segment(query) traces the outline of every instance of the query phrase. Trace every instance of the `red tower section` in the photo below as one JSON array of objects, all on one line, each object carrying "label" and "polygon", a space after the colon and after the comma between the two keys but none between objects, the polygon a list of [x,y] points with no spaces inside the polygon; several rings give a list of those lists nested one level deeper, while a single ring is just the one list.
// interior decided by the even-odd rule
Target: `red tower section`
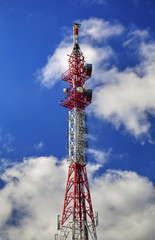
[{"label": "red tower section", "polygon": [[69,59],[69,70],[62,74],[62,80],[68,82],[70,86],[66,89],[67,97],[62,100],[61,102],[62,106],[69,108],[69,110],[73,109],[75,107],[82,110],[83,109],[91,103],[91,96],[87,97],[87,90],[86,92],[84,88],[83,90],[83,86],[88,79],[91,75],[91,69],[92,65],[90,64],[86,64],[84,60],[84,57],[82,53],[79,48],[75,49]]},{"label": "red tower section", "polygon": [[69,58],[69,70],[62,74],[62,80],[68,83],[68,88],[64,88],[64,94],[67,96],[61,101],[61,105],[69,109],[69,143],[68,141],[69,155],[68,159],[69,167],[68,176],[62,216],[62,219],[58,218],[58,229],[60,230],[60,234],[55,234],[55,239],[65,240],[69,238],[73,240],[87,240],[91,238],[93,240],[97,240],[96,227],[96,217],[94,217],[90,193],[86,169],[86,159],[85,150],[87,143],[85,139],[86,132],[85,121],[86,118],[85,113],[85,108],[91,103],[92,97],[92,90],[88,88],[86,82],[91,76],[92,68],[92,64],[86,64],[83,54],[80,49],[78,42],[78,32],[79,24],[74,24],[73,32],[74,36],[74,45],[73,50]]}]

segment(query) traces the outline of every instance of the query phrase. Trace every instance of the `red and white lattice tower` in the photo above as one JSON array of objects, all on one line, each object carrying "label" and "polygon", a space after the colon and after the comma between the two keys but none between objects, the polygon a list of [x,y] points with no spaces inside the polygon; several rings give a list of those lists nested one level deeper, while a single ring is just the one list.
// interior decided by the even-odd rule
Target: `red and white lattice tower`
[{"label": "red and white lattice tower", "polygon": [[75,23],[73,29],[73,33],[74,45],[73,50],[69,58],[69,70],[62,74],[62,80],[69,84],[68,88],[64,88],[64,94],[67,96],[61,101],[61,105],[69,109],[69,130],[68,128],[69,140],[68,144],[69,154],[68,160],[69,166],[68,177],[67,181],[62,218],[58,217],[58,230],[60,230],[59,234],[55,234],[55,240],[64,240],[68,239],[77,240],[89,240],[87,239],[97,240],[96,227],[98,223],[98,219],[97,212],[95,217],[94,217],[90,193],[86,169],[86,156],[85,151],[87,143],[86,138],[87,130],[85,126],[86,115],[85,114],[85,108],[91,103],[92,95],[92,90],[88,88],[86,82],[91,76],[92,68],[92,64],[86,64],[83,54],[80,49],[78,42],[78,32],[79,24]]}]

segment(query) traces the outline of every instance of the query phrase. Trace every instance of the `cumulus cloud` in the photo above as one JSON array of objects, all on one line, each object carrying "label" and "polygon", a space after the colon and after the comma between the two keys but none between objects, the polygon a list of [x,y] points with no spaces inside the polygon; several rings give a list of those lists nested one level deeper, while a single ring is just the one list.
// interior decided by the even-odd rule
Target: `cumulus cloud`
[{"label": "cumulus cloud", "polygon": [[[17,163],[5,171],[2,176],[5,186],[0,191],[0,201],[1,205],[0,218],[0,240],[12,240],[16,239],[21,240],[32,240],[51,239],[56,231],[56,215],[62,212],[65,189],[64,179],[67,180],[67,167],[63,160],[62,163],[52,156],[50,157],[28,158],[21,163]],[[90,179],[90,183],[94,210],[99,210],[99,217],[98,238],[110,240],[134,240],[154,240],[155,231],[154,227],[155,209],[155,190],[153,185],[148,179],[138,175],[134,172],[110,170],[104,174]],[[87,169],[93,174],[99,168],[90,166]]]},{"label": "cumulus cloud", "polygon": [[[154,79],[155,71],[155,43],[151,38],[147,29],[141,30],[132,26],[129,31],[125,31],[123,25],[117,22],[111,22],[96,18],[92,18],[81,21],[80,36],[80,46],[83,52],[87,62],[93,64],[93,74],[88,86],[94,88],[93,104],[89,108],[96,116],[113,124],[118,130],[120,126],[123,126],[126,132],[132,135],[143,142],[147,139],[148,141],[153,142],[150,135],[151,122],[148,117],[148,114],[155,116],[155,83]],[[57,48],[52,56],[48,57],[48,62],[42,69],[38,71],[41,84],[47,87],[53,87],[61,78],[61,73],[68,69],[67,53],[71,53],[72,45],[71,41],[69,37],[65,37],[64,39]],[[118,38],[124,34],[121,50],[127,51],[130,47],[130,55],[137,57],[137,64],[131,68],[127,66],[124,70],[120,70],[116,65],[119,61],[119,53],[117,53],[115,47],[109,45],[109,38]]]},{"label": "cumulus cloud", "polygon": [[6,185],[0,192],[1,211],[0,212],[0,239],[2,240],[7,239],[12,240],[17,239],[21,240],[40,239],[50,239],[54,233],[56,229],[56,217],[60,210],[62,206],[63,202],[63,196],[65,187],[63,183],[66,178],[66,172],[63,165],[64,164],[57,166],[58,162],[54,157],[42,157],[38,158],[33,158],[25,159],[23,163],[16,164],[11,168],[7,169],[2,176],[2,178]]},{"label": "cumulus cloud", "polygon": [[98,235],[99,239],[116,240],[114,239],[121,240],[125,239],[130,240],[136,239],[137,240],[144,240],[146,239],[153,240],[155,232],[154,227],[155,207],[155,203],[154,199],[155,195],[155,190],[152,183],[146,178],[139,176],[134,172],[110,170],[108,172],[99,178],[96,178],[93,183],[92,195],[94,204],[99,208],[99,218],[100,224],[98,230]]},{"label": "cumulus cloud", "polygon": [[102,72],[100,86],[95,88],[93,101],[92,110],[98,117],[105,119],[113,124],[118,129],[122,124],[125,128],[126,132],[128,132],[143,142],[146,137],[151,142],[150,130],[151,126],[151,122],[149,121],[148,114],[155,116],[155,83],[154,79],[155,71],[155,42],[151,41],[150,43],[143,40],[149,35],[147,31],[134,30],[132,36],[129,40],[127,45],[133,43],[133,39],[136,39],[135,47],[137,48],[136,50],[133,48],[137,53],[140,63],[133,67],[128,67],[123,71],[121,71],[117,68],[113,66],[108,70],[103,70]]},{"label": "cumulus cloud", "polygon": [[108,38],[119,35],[123,32],[124,28],[120,23],[112,23],[108,21],[104,21],[103,19],[93,18],[88,19],[90,20],[84,20],[81,22],[82,26],[80,33],[81,36],[87,38],[85,39],[89,38],[89,42],[91,40],[96,40],[94,41],[100,42]]},{"label": "cumulus cloud", "polygon": [[[150,137],[149,135],[149,131],[151,124],[148,119],[147,114],[149,113],[155,115],[155,83],[154,79],[155,71],[155,43],[147,44],[143,42],[139,48],[139,54],[141,58],[141,63],[134,68],[129,68],[122,72],[120,72],[115,68],[107,73],[108,75],[114,74],[114,79],[109,80],[107,84],[101,87],[96,88],[94,97],[93,110],[97,116],[102,117],[113,123],[117,128],[122,124],[125,126],[126,130],[132,134],[137,138],[143,135]],[[100,104],[104,101],[104,105]]]},{"label": "cumulus cloud", "polygon": [[48,57],[47,62],[47,63],[43,68],[38,70],[37,73],[38,79],[40,80],[41,84],[49,88],[54,86],[59,79],[60,81],[62,72],[63,72],[68,69],[68,59],[67,54],[71,52],[72,48],[72,46],[70,43],[63,41],[58,47],[55,51],[53,55]]}]

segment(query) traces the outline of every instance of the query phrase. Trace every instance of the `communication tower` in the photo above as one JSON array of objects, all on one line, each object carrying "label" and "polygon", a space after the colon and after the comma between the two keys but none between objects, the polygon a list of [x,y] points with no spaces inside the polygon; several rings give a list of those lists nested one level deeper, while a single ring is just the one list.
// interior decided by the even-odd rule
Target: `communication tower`
[{"label": "communication tower", "polygon": [[87,133],[87,129],[85,125],[86,118],[85,109],[91,102],[92,98],[92,90],[87,87],[86,81],[91,77],[92,69],[92,64],[86,64],[82,51],[80,49],[78,41],[78,31],[80,24],[75,23],[73,27],[73,36],[74,44],[72,52],[69,56],[69,69],[62,74],[62,80],[68,83],[68,88],[64,89],[65,98],[60,102],[62,106],[69,109],[69,115],[68,119],[69,123],[68,133],[69,137],[68,145],[69,153],[68,161],[69,165],[68,175],[66,189],[62,217],[58,216],[58,227],[59,233],[55,235],[55,240],[64,240],[68,239],[77,240],[97,240],[96,227],[98,224],[98,214],[96,213],[94,217],[93,211],[89,187],[86,169],[86,164],[87,160],[85,151],[87,147],[87,142],[85,138]]}]

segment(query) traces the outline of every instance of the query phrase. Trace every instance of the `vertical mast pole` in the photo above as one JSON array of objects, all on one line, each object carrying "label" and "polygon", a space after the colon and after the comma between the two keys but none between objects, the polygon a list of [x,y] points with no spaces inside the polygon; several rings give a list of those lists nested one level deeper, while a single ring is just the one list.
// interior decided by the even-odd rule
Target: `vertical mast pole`
[{"label": "vertical mast pole", "polygon": [[92,65],[90,64],[86,64],[84,58],[83,54],[80,49],[78,41],[78,29],[80,24],[75,23],[73,27],[73,50],[69,58],[69,70],[62,75],[62,80],[63,80],[69,83],[69,88],[64,89],[64,94],[67,95],[61,102],[61,105],[69,109],[69,160],[68,158],[69,166],[68,177],[67,182],[66,189],[62,219],[59,225],[59,229],[61,230],[61,234],[57,235],[59,240],[66,240],[68,236],[72,236],[72,240],[89,240],[91,237],[91,240],[97,240],[96,230],[95,225],[95,221],[90,194],[89,187],[86,170],[86,158],[85,153],[86,143],[85,136],[86,132],[85,123],[85,108],[91,103],[92,95],[92,90],[88,88],[87,84],[85,82],[91,77]]}]

